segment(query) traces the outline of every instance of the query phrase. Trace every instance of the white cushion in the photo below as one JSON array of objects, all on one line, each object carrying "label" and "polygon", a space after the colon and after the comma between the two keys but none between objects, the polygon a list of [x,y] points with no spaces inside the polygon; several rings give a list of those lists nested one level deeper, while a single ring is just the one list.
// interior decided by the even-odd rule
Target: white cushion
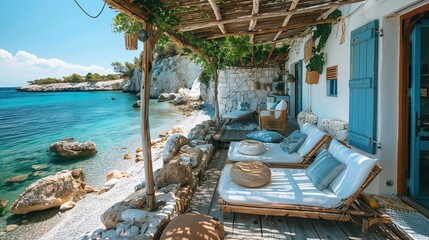
[{"label": "white cushion", "polygon": [[336,194],[340,199],[345,199],[349,197],[359,189],[366,179],[370,173],[374,166],[377,160],[368,157],[358,153],[348,148],[333,138],[329,148],[329,152],[338,160],[345,164],[346,164],[346,168],[328,185]]},{"label": "white cushion", "polygon": [[240,161],[257,160],[266,163],[300,163],[304,160],[299,154],[295,152],[291,154],[285,153],[281,148],[279,143],[264,143],[266,147],[266,151],[260,155],[254,156],[247,155],[243,154],[238,151],[237,146],[238,142],[231,142],[228,152],[228,160],[235,161]]},{"label": "white cushion", "polygon": [[232,203],[250,203],[263,206],[268,207],[272,204],[293,204],[332,208],[339,206],[341,202],[329,188],[327,188],[322,191],[317,189],[306,175],[304,169],[270,168],[271,172],[271,182],[264,186],[259,188],[248,188],[240,186],[232,182],[230,175],[232,164],[227,164],[222,171],[218,187],[220,197],[227,202]]},{"label": "white cushion", "polygon": [[254,113],[254,111],[246,111],[236,110],[234,111],[223,115],[222,118],[227,119],[237,119]]},{"label": "white cushion", "polygon": [[[275,110],[286,110],[287,108],[287,104],[285,100],[283,98],[277,105],[275,108]],[[281,114],[281,112],[275,112],[275,117],[276,119],[280,118]]]},{"label": "white cushion", "polygon": [[265,152],[266,150],[265,144],[259,141],[253,140],[244,140],[238,143],[237,143],[236,147],[239,152],[246,155],[250,155],[252,156],[259,155]]},{"label": "white cushion", "polygon": [[324,132],[320,130],[314,125],[307,123],[305,124],[304,124],[300,131],[305,134],[307,135],[307,137],[303,144],[301,146],[297,151],[297,152],[300,156],[304,157],[321,141],[325,134]]}]

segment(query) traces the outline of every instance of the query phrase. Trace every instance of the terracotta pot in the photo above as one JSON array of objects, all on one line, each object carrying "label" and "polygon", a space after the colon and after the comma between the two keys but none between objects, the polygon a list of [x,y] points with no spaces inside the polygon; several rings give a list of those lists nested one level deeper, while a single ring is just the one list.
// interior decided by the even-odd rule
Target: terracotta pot
[{"label": "terracotta pot", "polygon": [[125,33],[125,46],[126,50],[137,50],[138,48],[138,34],[136,33]]},{"label": "terracotta pot", "polygon": [[306,78],[305,82],[308,84],[318,84],[320,75],[317,71],[307,71],[306,74]]}]

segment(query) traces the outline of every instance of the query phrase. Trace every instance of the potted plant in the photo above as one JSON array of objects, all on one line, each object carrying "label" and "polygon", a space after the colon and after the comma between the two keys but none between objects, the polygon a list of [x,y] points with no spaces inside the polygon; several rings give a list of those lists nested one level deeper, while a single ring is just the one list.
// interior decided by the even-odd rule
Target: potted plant
[{"label": "potted plant", "polygon": [[320,75],[323,71],[323,67],[325,63],[324,54],[323,52],[319,53],[314,53],[313,55],[306,66],[307,70],[306,75],[306,83],[309,84],[317,84],[319,80]]},{"label": "potted plant", "polygon": [[141,28],[142,30],[143,25],[142,23],[134,19],[129,17],[123,13],[119,13],[113,18],[114,22],[112,26],[113,26],[113,32],[116,33],[122,33],[123,31],[125,38],[125,48],[128,50],[137,50],[138,48],[138,37],[137,33]]},{"label": "potted plant", "polygon": [[285,83],[283,82],[277,82],[276,86],[275,87],[276,91],[277,90],[278,95],[284,95],[285,93],[284,89],[285,85]]}]

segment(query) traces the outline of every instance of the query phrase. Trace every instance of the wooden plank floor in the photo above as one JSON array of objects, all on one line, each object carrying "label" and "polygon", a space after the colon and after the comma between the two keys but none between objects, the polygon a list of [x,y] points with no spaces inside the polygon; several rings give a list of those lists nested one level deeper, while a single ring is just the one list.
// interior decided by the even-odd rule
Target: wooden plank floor
[{"label": "wooden plank floor", "polygon": [[370,240],[375,239],[400,239],[383,224],[372,225],[367,236],[362,234],[361,228],[358,224],[350,222],[343,222],[285,217],[264,216],[245,214],[237,214],[229,213],[225,215],[220,211],[217,202],[218,198],[217,187],[219,177],[227,156],[227,149],[219,149],[216,152],[206,172],[191,201],[189,212],[194,211],[212,216],[220,221],[224,224],[226,235],[225,239],[231,240],[270,239],[366,239]]}]

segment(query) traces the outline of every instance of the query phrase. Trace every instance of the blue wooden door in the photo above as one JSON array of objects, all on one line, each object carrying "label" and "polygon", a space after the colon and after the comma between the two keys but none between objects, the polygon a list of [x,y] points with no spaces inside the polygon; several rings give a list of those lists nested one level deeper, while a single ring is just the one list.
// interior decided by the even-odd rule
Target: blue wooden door
[{"label": "blue wooden door", "polygon": [[302,84],[303,66],[303,60],[299,60],[297,66],[296,82],[297,86],[296,99],[296,103],[297,103],[296,107],[295,118],[302,110]]},{"label": "blue wooden door", "polygon": [[415,25],[411,37],[411,87],[410,96],[411,100],[410,129],[410,190],[411,196],[424,205],[429,206],[429,95],[428,91],[429,85],[429,45],[427,44],[429,40],[429,21],[427,20]]},{"label": "blue wooden door", "polygon": [[348,140],[349,144],[370,153],[374,154],[376,149],[376,128],[377,106],[377,76],[378,54],[378,38],[377,34],[378,24],[378,19],[352,31],[351,37],[351,66],[350,73],[351,77],[349,81],[350,96],[349,105],[349,129]]}]

